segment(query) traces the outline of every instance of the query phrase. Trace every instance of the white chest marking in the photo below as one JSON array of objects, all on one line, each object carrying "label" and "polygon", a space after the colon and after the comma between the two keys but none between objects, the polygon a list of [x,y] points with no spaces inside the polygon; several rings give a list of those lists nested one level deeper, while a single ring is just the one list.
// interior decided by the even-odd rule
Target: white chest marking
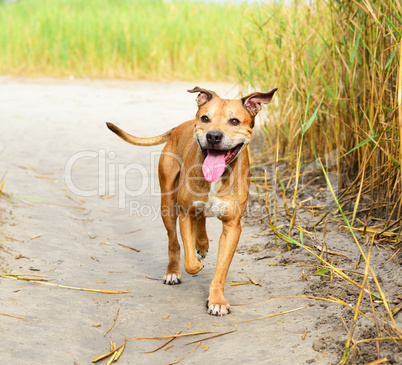
[{"label": "white chest marking", "polygon": [[203,212],[206,217],[222,217],[230,206],[230,204],[219,199],[216,195],[220,188],[221,188],[222,184],[221,178],[220,178],[214,182],[212,182],[210,186],[210,190],[208,194],[208,202],[198,201],[193,201],[193,205],[199,213]]}]

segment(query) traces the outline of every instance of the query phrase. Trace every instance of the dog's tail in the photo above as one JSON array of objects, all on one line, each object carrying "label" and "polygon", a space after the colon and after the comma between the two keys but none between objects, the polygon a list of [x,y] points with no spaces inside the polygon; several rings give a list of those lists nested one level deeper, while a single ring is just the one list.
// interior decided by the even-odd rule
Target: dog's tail
[{"label": "dog's tail", "polygon": [[174,128],[160,135],[155,137],[145,138],[141,138],[133,136],[127,133],[118,127],[113,124],[114,123],[107,122],[107,127],[121,138],[127,142],[135,145],[142,146],[150,146],[162,144],[167,142]]}]

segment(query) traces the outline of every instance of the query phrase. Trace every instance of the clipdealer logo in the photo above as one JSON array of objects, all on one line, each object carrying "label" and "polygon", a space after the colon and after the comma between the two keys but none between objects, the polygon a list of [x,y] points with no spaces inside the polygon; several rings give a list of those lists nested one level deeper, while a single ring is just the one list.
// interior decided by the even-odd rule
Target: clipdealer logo
[{"label": "clipdealer logo", "polygon": [[[145,164],[135,162],[127,164],[116,161],[117,154],[113,151],[106,151],[106,149],[101,149],[97,151],[85,150],[74,153],[65,163],[64,172],[64,178],[67,189],[74,195],[84,198],[99,196],[116,196],[119,210],[129,208],[130,215],[155,218],[168,213],[172,208],[141,203],[139,197],[146,195],[159,198],[163,195],[160,190],[157,171],[159,159],[162,153],[161,151],[152,151],[148,153],[149,159]],[[314,176],[322,174],[321,167],[321,161],[326,162],[327,168],[332,168],[330,175],[331,184],[337,192],[337,174],[334,170],[336,151],[332,151],[322,158],[302,167],[299,191],[303,192],[301,198],[305,200],[310,200],[312,205],[326,201],[332,201],[332,196],[329,189],[324,190],[318,199],[314,185]],[[271,179],[275,173],[274,164],[264,165],[260,164],[252,166],[254,176],[251,180],[249,192],[250,197],[261,195],[261,189],[265,189],[262,179],[266,176]],[[91,171],[96,171],[92,187],[88,189],[87,183],[81,180],[79,176],[84,166],[90,166]],[[257,217],[264,215],[265,209],[257,209],[257,204],[253,204],[248,210],[248,214]],[[193,179],[201,179],[197,177],[191,177],[191,171],[199,166],[192,166],[186,171],[182,170],[180,174],[186,173],[188,177],[180,180],[187,182]],[[282,187],[278,187],[270,192],[269,204],[279,197],[278,191]],[[169,157],[176,159],[179,165],[184,166],[179,156],[168,152]],[[244,179],[244,175],[239,171],[232,170],[229,174],[239,174],[239,179]],[[223,195],[234,193],[235,187],[231,186]],[[190,183],[187,187],[194,196],[201,196],[197,191],[191,191]],[[177,186],[173,191],[166,192],[163,194],[171,194],[177,191],[181,186]],[[287,167],[283,164],[276,167],[280,171]]]}]

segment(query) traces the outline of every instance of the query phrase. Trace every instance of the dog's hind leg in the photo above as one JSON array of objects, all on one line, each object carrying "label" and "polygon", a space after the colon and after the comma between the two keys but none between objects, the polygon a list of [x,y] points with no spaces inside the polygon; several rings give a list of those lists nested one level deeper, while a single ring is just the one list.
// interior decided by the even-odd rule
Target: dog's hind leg
[{"label": "dog's hind leg", "polygon": [[204,215],[200,215],[197,220],[197,232],[196,249],[197,253],[203,260],[206,256],[209,248],[209,242],[206,230],[206,218]]},{"label": "dog's hind leg", "polygon": [[159,164],[159,178],[161,189],[161,214],[167,233],[169,242],[168,247],[168,254],[169,260],[166,272],[163,278],[164,284],[173,285],[181,283],[180,262],[180,247],[177,236],[177,218],[178,214],[177,209],[177,189],[179,177],[180,167],[174,157],[170,154],[166,154],[162,153]]},{"label": "dog's hind leg", "polygon": [[201,259],[197,258],[196,253],[197,226],[197,217],[190,213],[186,214],[183,210],[179,210],[179,221],[180,231],[183,243],[184,253],[184,265],[186,272],[192,275],[196,274],[204,267]]}]

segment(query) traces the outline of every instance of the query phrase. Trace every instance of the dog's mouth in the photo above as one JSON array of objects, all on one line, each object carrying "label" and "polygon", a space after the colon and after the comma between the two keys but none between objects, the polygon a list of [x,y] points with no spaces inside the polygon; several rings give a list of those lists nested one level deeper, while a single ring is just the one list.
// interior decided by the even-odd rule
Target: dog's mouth
[{"label": "dog's mouth", "polygon": [[220,177],[222,176],[225,170],[227,165],[231,163],[238,155],[242,149],[245,143],[241,143],[233,148],[228,150],[208,149],[201,148],[204,158],[204,162],[202,168],[203,173],[206,180],[210,182],[216,181]]}]

